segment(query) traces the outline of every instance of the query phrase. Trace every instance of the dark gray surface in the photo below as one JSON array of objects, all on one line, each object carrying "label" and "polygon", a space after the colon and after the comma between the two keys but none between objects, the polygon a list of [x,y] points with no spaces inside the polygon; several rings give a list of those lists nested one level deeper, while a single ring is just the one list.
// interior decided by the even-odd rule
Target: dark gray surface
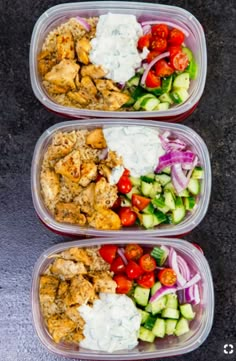
[{"label": "dark gray surface", "polygon": [[[31,318],[30,296],[31,276],[34,265],[41,252],[64,239],[50,232],[39,222],[33,207],[30,188],[30,171],[31,159],[35,144],[38,138],[45,129],[62,119],[48,112],[35,98],[30,86],[28,58],[30,39],[35,21],[47,8],[65,1],[35,0],[18,0],[14,2],[0,0],[1,39],[0,52],[0,172],[0,247],[0,360],[4,361],[63,360],[50,354],[40,343],[34,331]],[[196,1],[160,1],[163,3],[181,6],[194,14],[200,21],[205,29],[208,49],[208,75],[204,93],[197,110],[184,122],[199,133],[207,143],[211,157],[213,176],[213,186],[210,206],[207,215],[198,228],[184,238],[187,240],[197,242],[202,246],[211,268],[214,281],[216,306],[213,328],[207,340],[199,349],[185,356],[168,358],[169,360],[198,361],[212,360],[223,361],[236,357],[235,316],[236,303],[235,250],[233,245],[235,236],[235,190],[236,184],[235,163],[236,139],[235,116],[235,63],[235,36],[236,10],[233,5],[234,1]],[[223,354],[223,346],[227,343],[233,344],[235,351],[231,356]]]}]

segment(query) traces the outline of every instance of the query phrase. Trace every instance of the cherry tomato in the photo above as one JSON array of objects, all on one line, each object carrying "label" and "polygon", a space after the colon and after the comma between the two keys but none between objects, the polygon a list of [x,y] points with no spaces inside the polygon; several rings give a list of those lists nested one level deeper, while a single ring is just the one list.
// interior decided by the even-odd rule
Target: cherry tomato
[{"label": "cherry tomato", "polygon": [[170,57],[174,56],[175,54],[182,51],[182,47],[179,45],[174,46],[173,44],[173,46],[169,46],[168,49],[168,50],[170,53]]},{"label": "cherry tomato", "polygon": [[160,59],[155,65],[155,67],[156,75],[162,77],[167,77],[174,73],[174,69],[170,66],[168,64],[164,59]]},{"label": "cherry tomato", "polygon": [[127,176],[123,175],[122,175],[119,180],[117,184],[118,190],[120,193],[125,194],[130,192],[132,188],[132,185],[130,180]]},{"label": "cherry tomato", "polygon": [[148,54],[146,59],[147,63],[149,63],[155,58],[162,53],[158,52],[160,51],[152,50],[154,51],[150,51]]},{"label": "cherry tomato", "polygon": [[95,180],[95,182],[97,182],[103,177],[99,172]]},{"label": "cherry tomato", "polygon": [[180,51],[170,57],[170,63],[171,65],[175,70],[182,71],[186,69],[189,63],[189,60],[187,55],[181,51]]},{"label": "cherry tomato", "polygon": [[130,226],[134,224],[137,218],[137,216],[135,212],[129,207],[121,207],[118,213],[121,221],[121,224],[124,226]]},{"label": "cherry tomato", "polygon": [[136,207],[138,210],[142,210],[149,204],[151,200],[148,198],[141,196],[138,194],[132,194],[132,206]]},{"label": "cherry tomato", "polygon": [[117,198],[113,204],[111,208],[112,210],[116,210],[120,208],[121,207],[121,203],[122,201],[121,197],[117,197]]},{"label": "cherry tomato", "polygon": [[117,284],[116,293],[122,294],[126,294],[129,293],[132,288],[133,284],[131,280],[128,279],[126,275],[117,275],[113,277],[113,279]]},{"label": "cherry tomato", "polygon": [[99,249],[99,253],[102,258],[108,263],[111,264],[113,261],[115,259],[118,247],[114,245],[104,245]]},{"label": "cherry tomato", "polygon": [[130,171],[129,170],[125,168],[123,173],[122,176],[130,176]]},{"label": "cherry tomato", "polygon": [[135,262],[131,260],[130,260],[126,266],[126,273],[129,279],[135,279],[139,277],[143,272],[142,268]]},{"label": "cherry tomato", "polygon": [[157,76],[153,70],[150,70],[147,75],[145,83],[147,87],[152,88],[160,87],[161,85],[161,81],[160,77]]},{"label": "cherry tomato", "polygon": [[127,260],[131,260],[138,261],[143,254],[143,249],[137,244],[130,244],[126,245],[124,254],[127,259]]},{"label": "cherry tomato", "polygon": [[151,34],[147,34],[139,38],[138,43],[137,45],[138,49],[142,51],[144,47],[145,47],[149,48],[150,44]]},{"label": "cherry tomato", "polygon": [[174,45],[181,45],[184,41],[184,34],[179,29],[173,28],[169,33],[168,42],[169,44]]},{"label": "cherry tomato", "polygon": [[176,284],[177,278],[176,274],[174,270],[170,268],[166,268],[162,270],[158,273],[158,278],[161,283],[165,286],[170,287]]},{"label": "cherry tomato", "polygon": [[162,38],[156,37],[154,39],[153,37],[150,44],[150,48],[153,50],[161,52],[160,53],[164,52],[167,48],[168,42],[167,44],[167,40]]},{"label": "cherry tomato", "polygon": [[153,25],[151,29],[151,32],[154,38],[155,37],[164,38],[164,39],[168,37],[169,31],[168,27],[166,26],[168,25],[163,24],[159,24],[157,25]]},{"label": "cherry tomato", "polygon": [[154,272],[149,272],[147,273],[146,273],[142,275],[136,280],[139,285],[145,288],[150,288],[154,285],[155,281],[155,279]]},{"label": "cherry tomato", "polygon": [[114,272],[115,274],[120,273],[124,273],[125,271],[125,265],[121,257],[120,256],[116,258],[115,258],[111,264],[110,271]]},{"label": "cherry tomato", "polygon": [[145,254],[140,258],[139,263],[140,267],[146,272],[150,272],[155,270],[156,266],[156,262],[154,258],[149,254]]}]

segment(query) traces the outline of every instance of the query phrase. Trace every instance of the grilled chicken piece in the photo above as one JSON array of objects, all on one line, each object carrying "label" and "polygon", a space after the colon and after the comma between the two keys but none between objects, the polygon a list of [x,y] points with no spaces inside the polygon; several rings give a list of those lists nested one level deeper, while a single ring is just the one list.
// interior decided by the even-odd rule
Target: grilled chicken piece
[{"label": "grilled chicken piece", "polygon": [[97,175],[97,165],[93,162],[83,162],[81,166],[81,170],[79,184],[84,187],[86,187],[91,181],[96,179]]},{"label": "grilled chicken piece", "polygon": [[[80,193],[83,188],[77,183],[73,181],[72,181],[67,177],[62,176],[60,184],[61,186],[60,196],[62,196],[61,202],[62,201],[69,202],[73,200],[73,198],[80,194]],[[64,194],[64,191],[69,191],[67,192],[71,195],[70,200],[64,200],[63,198]]]},{"label": "grilled chicken piece", "polygon": [[107,110],[113,111],[120,109],[120,107],[126,103],[130,98],[130,96],[124,93],[119,92],[115,91],[103,90],[102,93],[104,101],[104,104]]},{"label": "grilled chicken piece", "polygon": [[72,35],[69,31],[65,33],[57,36],[56,39],[57,56],[57,60],[58,62],[64,59],[74,59],[75,57],[74,41]]},{"label": "grilled chicken piece", "polygon": [[48,319],[47,323],[49,332],[52,336],[55,342],[58,343],[63,340],[71,333],[76,329],[77,325],[76,323],[67,317],[63,315],[53,315]]},{"label": "grilled chicken piece", "polygon": [[87,187],[83,189],[77,197],[75,197],[74,202],[80,206],[81,211],[87,214],[91,215],[93,211],[94,203],[95,187],[95,183],[90,183]]},{"label": "grilled chicken piece", "polygon": [[86,274],[87,272],[86,268],[82,262],[72,262],[74,261],[58,258],[52,263],[50,270],[52,274],[57,276],[61,279],[63,280],[67,280],[71,279],[76,275],[82,274]]},{"label": "grilled chicken piece", "polygon": [[85,225],[86,221],[86,218],[84,214],[80,213],[80,207],[77,205],[73,203],[69,203],[58,202],[55,206],[55,220],[59,222],[64,222],[72,224],[77,224],[81,226]]},{"label": "grilled chicken piece", "polygon": [[114,151],[109,150],[108,153],[107,158],[106,158],[103,160],[101,160],[101,164],[104,164],[110,168],[113,168],[123,164],[123,162],[122,157],[117,155],[118,154]]},{"label": "grilled chicken piece", "polygon": [[94,84],[92,80],[89,76],[83,76],[81,79],[81,84],[80,84],[82,89],[88,93],[89,95],[93,97],[97,94],[97,90],[95,85]]},{"label": "grilled chicken piece", "polygon": [[61,62],[53,67],[50,72],[47,73],[44,78],[49,82],[56,85],[67,89],[67,90],[71,89],[75,89],[75,83],[74,81],[80,67],[72,60],[66,59],[62,59]]},{"label": "grilled chicken piece", "polygon": [[75,131],[71,131],[73,132],[66,133],[60,132],[55,135],[52,141],[52,143],[49,147],[47,152],[48,154],[49,159],[55,159],[63,157],[70,153],[72,151],[77,139]]},{"label": "grilled chicken piece", "polygon": [[56,65],[56,59],[53,59],[52,57],[52,53],[47,50],[45,51],[41,51],[38,55],[37,60],[38,58],[38,67],[39,73],[43,76],[48,72],[49,72],[54,65]]},{"label": "grilled chicken piece", "polygon": [[115,281],[113,281],[113,280],[110,273],[105,271],[103,271],[101,272],[89,273],[89,277],[93,278],[92,279],[93,285],[94,283],[95,292],[100,293],[100,292],[109,293],[115,293],[115,292],[117,285]]},{"label": "grilled chicken piece", "polygon": [[59,284],[58,290],[57,293],[58,297],[61,298],[68,292],[69,284],[67,281],[61,280]]},{"label": "grilled chicken piece", "polygon": [[63,158],[58,161],[55,166],[55,172],[64,176],[65,177],[69,178],[70,180],[74,182],[78,182],[80,178],[80,169],[81,165],[80,154],[79,150],[75,150]]},{"label": "grilled chicken piece", "polygon": [[71,306],[67,308],[65,313],[67,317],[68,317],[73,321],[77,323],[77,327],[82,329],[85,323],[85,322],[81,316],[78,310],[78,307],[81,305],[74,305],[76,306]]},{"label": "grilled chicken piece", "polygon": [[71,286],[70,284],[69,294],[66,295],[65,301],[68,306],[76,304],[80,305],[85,304],[89,301],[93,301],[96,297],[93,285],[81,275],[78,275],[71,280]]},{"label": "grilled chicken piece", "polygon": [[76,50],[77,56],[79,61],[86,65],[89,64],[89,53],[91,49],[91,45],[89,40],[85,37],[77,41],[76,46]]},{"label": "grilled chicken piece", "polygon": [[47,275],[42,275],[40,278],[39,289],[39,293],[40,301],[41,303],[48,302],[48,301],[52,302],[54,301],[56,296],[59,283],[59,280],[53,276]]},{"label": "grilled chicken piece", "polygon": [[74,247],[60,253],[60,257],[64,259],[70,259],[68,260],[78,261],[83,263],[87,266],[91,265],[92,261],[90,257],[88,255],[85,249]]},{"label": "grilled chicken piece", "polygon": [[93,79],[98,79],[103,77],[107,74],[106,73],[101,66],[93,65],[94,64],[90,64],[81,67],[81,75],[84,76],[89,76]]},{"label": "grilled chicken piece", "polygon": [[109,178],[111,175],[112,169],[105,164],[100,163],[98,166],[98,168],[99,174],[100,174],[106,178],[106,180],[109,180]]},{"label": "grilled chicken piece", "polygon": [[118,196],[117,195],[117,189],[116,185],[110,185],[103,176],[95,185],[95,205],[98,207],[104,208],[108,208],[112,207]]},{"label": "grilled chicken piece", "polygon": [[65,337],[65,341],[70,342],[72,342],[78,344],[84,339],[83,331],[82,330],[78,330],[76,331],[71,333]]},{"label": "grilled chicken piece", "polygon": [[48,203],[54,202],[55,201],[58,194],[59,194],[60,188],[59,176],[52,170],[48,168],[47,168],[41,172],[41,185],[43,197],[46,201]]},{"label": "grilled chicken piece", "polygon": [[112,80],[103,79],[99,79],[95,81],[97,89],[102,93],[105,90],[112,90],[120,92],[120,89],[116,86],[115,85]]},{"label": "grilled chicken piece", "polygon": [[78,103],[83,106],[84,106],[88,105],[91,101],[91,99],[87,92],[81,89],[78,91],[71,91],[67,93],[67,95],[69,98],[71,100],[76,103]]},{"label": "grilled chicken piece", "polygon": [[90,131],[86,138],[86,144],[91,146],[92,148],[101,149],[106,148],[107,146],[107,145],[103,132],[101,128],[97,128],[91,131]]},{"label": "grilled chicken piece", "polygon": [[52,94],[64,94],[68,91],[68,87],[62,87],[51,83],[47,81],[43,81],[43,84],[48,92]]},{"label": "grilled chicken piece", "polygon": [[88,219],[89,225],[97,229],[108,230],[116,230],[121,228],[121,222],[119,217],[116,213],[109,209],[98,207],[94,212],[91,217],[89,215]]}]

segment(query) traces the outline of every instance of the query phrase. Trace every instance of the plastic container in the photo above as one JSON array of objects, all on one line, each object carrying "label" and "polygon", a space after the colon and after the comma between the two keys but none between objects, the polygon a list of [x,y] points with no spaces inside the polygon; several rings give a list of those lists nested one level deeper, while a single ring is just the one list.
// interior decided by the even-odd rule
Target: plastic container
[{"label": "plastic container", "polygon": [[58,114],[71,118],[88,118],[92,117],[96,118],[100,117],[105,118],[127,118],[127,112],[121,111],[96,111],[79,109],[58,105],[47,94],[43,88],[37,68],[37,56],[41,49],[44,39],[49,32],[73,16],[90,17],[98,16],[109,12],[123,14],[132,14],[137,16],[138,21],[154,20],[169,21],[173,22],[177,25],[184,27],[190,34],[185,42],[186,46],[190,46],[195,56],[199,69],[199,73],[197,79],[191,81],[190,94],[188,100],[184,103],[164,111],[149,111],[128,112],[128,118],[138,118],[142,119],[147,118],[177,122],[184,120],[187,116],[191,114],[196,107],[200,99],[204,89],[206,79],[207,61],[206,43],[203,28],[196,18],[189,12],[179,7],[156,4],[146,3],[110,1],[99,1],[95,2],[85,2],[71,3],[54,6],[41,15],[34,27],[31,40],[30,51],[30,72],[32,88],[39,101],[48,109]]},{"label": "plastic container", "polygon": [[69,131],[81,129],[92,129],[97,127],[110,126],[116,126],[115,120],[109,118],[105,123],[103,120],[93,119],[94,120],[68,121],[57,124],[51,127],[42,134],[37,143],[35,149],[32,162],[31,177],[31,185],[33,201],[35,209],[39,217],[46,226],[58,233],[66,234],[72,236],[77,236],[83,234],[95,236],[129,236],[133,235],[148,236],[173,236],[182,235],[189,232],[199,224],[204,217],[208,207],[211,190],[211,171],[209,155],[206,145],[197,133],[190,128],[184,125],[144,120],[137,120],[137,121],[125,119],[118,122],[118,126],[146,126],[163,131],[168,130],[174,133],[178,138],[182,139],[191,145],[192,150],[199,156],[200,162],[205,172],[205,177],[201,184],[201,192],[198,201],[198,206],[192,213],[188,214],[180,224],[174,225],[164,225],[151,229],[146,229],[137,227],[124,227],[120,230],[97,230],[93,228],[56,222],[44,205],[40,190],[40,172],[43,156],[53,137],[57,131]]},{"label": "plastic container", "polygon": [[[183,240],[162,238],[157,239],[149,238],[145,238],[145,241],[140,242],[138,238],[132,236],[132,240],[126,237],[124,241],[113,238],[83,240],[58,244],[45,251],[39,258],[36,264],[33,272],[32,287],[32,309],[33,321],[38,337],[47,349],[59,355],[78,359],[101,360],[123,360],[154,359],[183,354],[187,353],[196,349],[205,341],[212,327],[214,311],[214,293],[211,273],[206,259],[200,251],[193,245]],[[39,299],[38,295],[39,289],[39,277],[53,260],[50,256],[71,247],[85,247],[101,245],[102,243],[124,245],[128,243],[137,243],[146,247],[159,245],[172,246],[182,256],[186,259],[193,273],[199,272],[201,276],[201,280],[199,284],[201,303],[193,307],[197,315],[190,324],[190,332],[179,337],[168,336],[163,339],[157,338],[154,343],[140,342],[133,350],[110,353],[88,350],[66,344],[56,344],[50,336],[44,323],[40,310]]]}]

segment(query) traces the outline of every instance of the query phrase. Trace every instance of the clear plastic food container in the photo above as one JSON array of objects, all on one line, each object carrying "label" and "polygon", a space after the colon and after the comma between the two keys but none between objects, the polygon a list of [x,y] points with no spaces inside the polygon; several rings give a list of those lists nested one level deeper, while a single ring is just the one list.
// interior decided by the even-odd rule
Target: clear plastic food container
[{"label": "clear plastic food container", "polygon": [[[189,232],[199,224],[204,217],[207,211],[211,192],[211,169],[209,155],[206,145],[200,136],[190,128],[181,124],[168,123],[146,120],[131,120],[127,119],[121,120],[107,119],[107,121],[96,119],[90,120],[72,121],[68,121],[56,124],[45,131],[41,136],[36,144],[32,161],[31,176],[31,184],[33,203],[38,216],[44,224],[55,232],[72,236],[77,236],[83,234],[95,236],[129,236],[133,235],[146,236],[173,236],[182,235]],[[174,225],[164,225],[158,226],[152,229],[145,229],[137,226],[125,227],[119,230],[100,230],[88,227],[57,222],[47,209],[44,204],[40,188],[40,171],[44,155],[56,132],[60,131],[65,132],[82,129],[90,129],[108,127],[114,127],[116,126],[144,126],[159,130],[160,132],[169,131],[190,145],[190,149],[199,156],[199,161],[204,170],[204,178],[201,182],[201,190],[197,201],[198,206],[190,213],[186,215],[184,219],[181,223]]]},{"label": "clear plastic food container", "polygon": [[[193,245],[183,240],[163,238],[156,239],[147,237],[144,242],[135,237],[130,238],[126,237],[123,241],[116,238],[98,238],[62,243],[54,246],[44,252],[39,258],[34,268],[32,282],[32,309],[33,321],[38,337],[46,348],[50,351],[62,356],[79,359],[100,360],[123,360],[154,359],[177,355],[185,354],[198,348],[206,339],[212,327],[214,311],[214,293],[211,273],[206,259],[200,251]],[[87,350],[75,345],[73,346],[63,343],[56,344],[49,334],[45,325],[40,311],[39,296],[39,277],[53,260],[52,255],[63,251],[71,247],[87,247],[100,245],[104,243],[109,244],[116,244],[122,246],[132,243],[137,243],[144,247],[163,245],[173,247],[188,263],[193,273],[199,272],[201,276],[201,280],[199,284],[200,297],[201,301],[198,305],[192,306],[197,316],[190,322],[190,331],[184,335],[177,337],[169,336],[162,339],[157,337],[154,343],[140,342],[134,349],[110,353]]]},{"label": "clear plastic food container", "polygon": [[100,16],[109,12],[121,14],[131,14],[136,15],[138,21],[154,20],[174,22],[177,25],[181,26],[190,33],[185,42],[186,46],[190,47],[194,54],[199,68],[198,75],[196,80],[192,80],[189,91],[190,95],[186,102],[179,105],[173,106],[167,110],[161,111],[128,111],[128,117],[132,118],[164,120],[175,122],[181,121],[191,114],[196,107],[202,95],[205,86],[207,67],[207,57],[206,44],[204,32],[202,27],[198,20],[189,12],[179,7],[158,4],[111,1],[98,1],[96,2],[85,2],[71,3],[54,6],[42,14],[36,23],[32,35],[30,49],[30,74],[32,87],[36,97],[48,109],[58,114],[71,118],[88,118],[92,117],[97,118],[127,118],[127,112],[123,111],[100,111],[80,109],[59,105],[52,100],[43,88],[38,71],[37,64],[37,56],[40,51],[45,38],[49,32],[70,18],[75,16],[86,17]]}]

